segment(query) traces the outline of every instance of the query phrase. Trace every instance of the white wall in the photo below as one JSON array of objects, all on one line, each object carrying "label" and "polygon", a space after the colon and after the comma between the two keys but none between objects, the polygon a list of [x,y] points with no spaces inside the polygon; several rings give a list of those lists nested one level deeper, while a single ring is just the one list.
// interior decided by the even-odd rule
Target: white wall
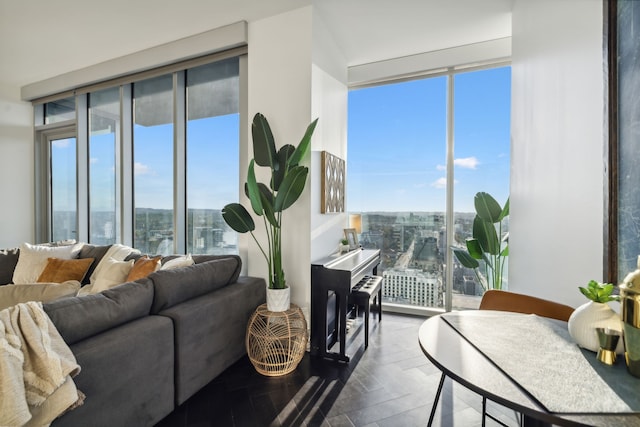
[{"label": "white wall", "polygon": [[604,167],[606,160],[603,155],[604,140],[602,4],[601,0],[515,0],[513,8],[512,39],[512,149],[509,281],[510,290],[557,300],[576,307],[586,301],[576,287],[585,285],[590,279],[603,280],[603,209]]},{"label": "white wall", "polygon": [[[262,112],[269,121],[278,148],[287,143],[298,144],[312,118],[311,111],[311,92],[312,24],[311,7],[306,7],[255,22],[249,24],[248,81],[248,101],[249,123],[256,112]],[[310,294],[309,290],[310,274],[310,196],[308,179],[307,188],[298,201],[283,214],[282,227],[283,267],[287,283],[291,290],[291,302],[300,305],[308,313]],[[267,278],[266,262],[253,241],[248,241],[248,275]],[[263,229],[261,220],[257,222],[258,231]],[[257,180],[264,180],[265,175],[260,175]],[[252,147],[248,157],[253,158]],[[246,165],[240,168],[246,172]],[[242,182],[247,179],[245,173]]]},{"label": "white wall", "polygon": [[[307,187],[298,202],[283,214],[283,260],[287,283],[291,288],[291,301],[303,308],[306,317],[310,320],[310,265],[312,260],[328,255],[335,250],[346,223],[346,214],[320,215],[320,151],[325,150],[346,159],[347,70],[346,62],[321,19],[313,14],[313,7],[305,7],[283,14],[249,23],[248,84],[248,113],[250,120],[257,111],[268,117],[278,147],[286,143],[297,145],[307,126],[314,118],[320,118],[312,140],[311,158],[307,160],[310,170]],[[264,259],[253,241],[248,240],[247,274],[266,278],[267,267]],[[254,155],[250,148],[245,163]],[[246,165],[242,165],[241,170],[246,171]],[[243,171],[242,182],[246,179]]]},{"label": "white wall", "polygon": [[314,12],[313,21],[313,54],[312,77],[312,116],[319,118],[316,135],[313,141],[311,164],[311,204],[310,208],[311,228],[311,261],[325,257],[337,251],[338,244],[348,223],[348,216],[346,212],[325,214],[321,213],[322,184],[321,152],[326,151],[346,161],[347,151],[347,105],[348,97],[346,60],[333,38],[329,30],[318,14]]},{"label": "white wall", "polygon": [[25,241],[32,242],[34,237],[34,169],[33,116],[31,104],[20,101],[20,89],[0,86],[0,199],[2,203],[0,207],[0,248],[14,247]]}]

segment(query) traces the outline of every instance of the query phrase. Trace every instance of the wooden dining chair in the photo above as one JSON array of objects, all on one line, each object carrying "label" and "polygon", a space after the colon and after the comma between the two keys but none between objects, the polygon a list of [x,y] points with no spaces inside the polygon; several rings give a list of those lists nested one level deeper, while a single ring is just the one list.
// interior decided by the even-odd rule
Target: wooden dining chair
[{"label": "wooden dining chair", "polygon": [[[481,310],[492,310],[514,312],[528,314],[533,314],[544,317],[560,320],[567,322],[574,310],[574,308],[560,303],[523,294],[499,290],[487,290],[482,297],[479,308]],[[485,426],[485,418],[488,417],[500,424],[506,425],[486,411],[487,398],[483,396],[482,413],[483,418],[482,425]]]},{"label": "wooden dining chair", "polygon": [[560,303],[531,296],[508,291],[496,290],[487,290],[484,294],[481,300],[479,310],[494,310],[514,312],[529,314],[535,314],[540,316],[565,321],[566,323],[574,310],[572,307]]}]

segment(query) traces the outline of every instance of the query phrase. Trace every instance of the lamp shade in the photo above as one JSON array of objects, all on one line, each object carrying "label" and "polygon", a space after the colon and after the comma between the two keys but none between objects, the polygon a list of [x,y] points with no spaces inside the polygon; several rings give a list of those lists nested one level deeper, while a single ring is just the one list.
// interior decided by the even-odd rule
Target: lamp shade
[{"label": "lamp shade", "polygon": [[349,228],[352,228],[356,230],[356,233],[361,234],[362,230],[362,218],[361,214],[349,214]]}]

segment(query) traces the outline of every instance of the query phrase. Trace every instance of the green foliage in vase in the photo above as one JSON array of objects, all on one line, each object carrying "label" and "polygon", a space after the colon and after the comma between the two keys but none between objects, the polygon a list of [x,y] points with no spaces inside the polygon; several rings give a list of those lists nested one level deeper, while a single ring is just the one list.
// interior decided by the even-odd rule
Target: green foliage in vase
[{"label": "green foliage in vase", "polygon": [[[257,113],[252,121],[252,133],[254,157],[249,164],[245,186],[245,193],[250,201],[253,212],[262,218],[267,236],[267,249],[262,246],[254,234],[255,224],[251,215],[244,206],[238,203],[227,204],[222,211],[223,220],[235,231],[241,233],[249,232],[261,251],[268,265],[269,275],[268,283],[270,289],[282,289],[287,288],[282,263],[281,231],[282,223],[282,213],[297,201],[304,189],[309,169],[299,164],[309,150],[311,138],[316,126],[318,119],[314,120],[307,128],[305,133],[297,147],[290,144],[285,145],[277,151],[274,137],[265,115]],[[257,181],[255,171],[255,165],[268,167],[271,173],[268,185]]]},{"label": "green foliage in vase", "polygon": [[[509,198],[506,202],[504,208],[490,195],[485,192],[478,192],[474,198],[474,205],[476,212],[473,224],[472,237],[466,240],[466,250],[457,247],[451,248],[459,262],[465,267],[474,269],[478,282],[486,289],[502,289],[505,263],[509,254],[508,241],[508,233],[503,234],[502,227],[503,220],[509,215]],[[484,261],[484,278],[478,271],[481,266],[480,261]]]},{"label": "green foliage in vase", "polygon": [[619,296],[615,295],[611,295],[614,289],[614,284],[604,283],[600,283],[594,280],[590,280],[586,288],[584,287],[578,287],[581,293],[589,299],[595,302],[604,303],[612,301],[619,301]]}]

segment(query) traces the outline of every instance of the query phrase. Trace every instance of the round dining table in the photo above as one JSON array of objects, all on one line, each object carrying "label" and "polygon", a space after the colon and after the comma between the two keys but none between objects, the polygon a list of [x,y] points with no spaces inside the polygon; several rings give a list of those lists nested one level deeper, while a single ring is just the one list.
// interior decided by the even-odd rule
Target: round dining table
[{"label": "round dining table", "polygon": [[[529,426],[640,426],[640,415],[637,396],[632,398],[629,409],[624,409],[630,394],[640,395],[640,379],[627,374],[623,356],[619,357],[615,367],[606,367],[596,360],[596,354],[580,349],[569,340],[565,322],[517,313],[483,310],[470,310],[442,314],[427,319],[419,328],[419,345],[428,359],[443,372],[428,424],[432,424],[445,377],[448,377],[485,398],[518,412],[522,415],[522,425]],[[557,393],[558,384],[570,384],[575,374],[572,370],[576,360],[582,364],[580,370],[583,375],[593,375],[601,387],[607,388],[607,382],[616,383],[607,392],[614,403],[619,395],[621,409],[611,413],[606,409],[574,408],[572,400],[577,394],[571,390],[565,394]],[[599,398],[589,383],[578,383],[577,390],[595,400]]]}]

